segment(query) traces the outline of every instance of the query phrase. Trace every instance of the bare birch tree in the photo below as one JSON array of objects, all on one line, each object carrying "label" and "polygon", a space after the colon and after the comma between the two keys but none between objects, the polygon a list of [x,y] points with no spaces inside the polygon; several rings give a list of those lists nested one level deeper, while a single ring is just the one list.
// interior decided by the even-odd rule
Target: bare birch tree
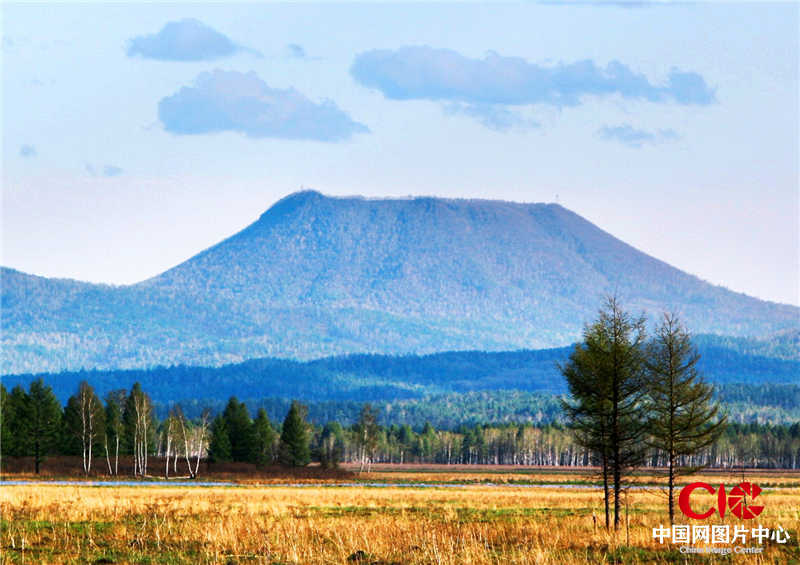
[{"label": "bare birch tree", "polygon": [[143,477],[147,475],[147,465],[151,439],[154,430],[152,404],[148,395],[143,392],[140,383],[135,383],[127,399],[123,416],[125,431],[130,444],[134,462],[134,476]]},{"label": "bare birch tree", "polygon": [[197,425],[193,427],[192,442],[194,454],[196,456],[194,472],[192,474],[192,478],[196,478],[199,472],[199,467],[201,459],[207,450],[208,442],[208,432],[210,417],[210,409],[205,409],[202,413],[201,417]]},{"label": "bare birch tree", "polygon": [[370,404],[364,404],[361,411],[358,423],[356,424],[355,429],[358,444],[360,460],[360,467],[359,472],[363,472],[365,464],[369,472],[376,447],[377,449],[379,429],[377,421],[378,413]]},{"label": "bare birch tree", "polygon": [[[106,457],[110,475],[119,475],[119,458],[121,439],[124,434],[123,413],[126,403],[127,394],[125,390],[110,391],[106,396],[105,419],[106,424],[105,443]],[[112,447],[114,451],[114,464],[112,469],[110,454]]]},{"label": "bare birch tree", "polygon": [[165,462],[165,479],[169,479],[169,471],[171,450],[173,431],[173,416],[171,412],[164,423],[164,431],[163,429],[165,448],[164,456]]},{"label": "bare birch tree", "polygon": [[83,471],[85,475],[90,475],[94,453],[94,447],[101,445],[101,437],[105,438],[105,415],[102,404],[92,388],[86,381],[82,381],[79,385],[77,393],[68,400],[64,416],[66,428],[79,443],[78,451],[82,454]]}]

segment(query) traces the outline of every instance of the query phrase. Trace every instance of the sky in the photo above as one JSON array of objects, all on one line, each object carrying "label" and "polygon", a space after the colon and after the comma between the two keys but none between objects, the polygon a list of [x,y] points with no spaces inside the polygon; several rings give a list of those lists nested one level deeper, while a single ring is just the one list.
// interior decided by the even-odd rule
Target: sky
[{"label": "sky", "polygon": [[341,3],[280,4],[2,5],[2,265],[39,275],[124,285],[152,277],[244,228],[277,200],[304,187],[328,194],[391,197],[415,195],[560,203],[635,247],[707,281],[768,300],[799,305],[800,240],[798,186],[798,4],[636,4]]}]

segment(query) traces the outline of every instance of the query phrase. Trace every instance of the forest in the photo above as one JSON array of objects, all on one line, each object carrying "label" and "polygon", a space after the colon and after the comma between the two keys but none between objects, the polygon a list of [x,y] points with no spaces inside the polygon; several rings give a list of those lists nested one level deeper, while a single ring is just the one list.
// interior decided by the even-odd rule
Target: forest
[{"label": "forest", "polygon": [[[610,498],[617,504],[623,479],[637,467],[667,468],[671,493],[676,477],[703,467],[729,468],[748,467],[796,469],[800,463],[800,423],[742,423],[720,404],[720,395],[732,406],[765,402],[779,410],[796,410],[797,389],[793,385],[763,384],[756,388],[731,384],[718,391],[700,372],[701,355],[682,321],[668,312],[649,335],[645,318],[628,314],[614,297],[608,297],[595,322],[586,326],[583,338],[563,360],[554,363],[569,393],[529,398],[524,391],[461,391],[469,396],[441,396],[426,408],[393,403],[383,406],[349,400],[344,408],[333,403],[310,418],[309,407],[296,400],[271,402],[269,413],[263,403],[250,403],[256,414],[232,394],[223,408],[169,401],[159,409],[141,383],[99,394],[87,380],[82,380],[64,404],[41,376],[31,381],[27,390],[19,382],[9,391],[0,383],[1,455],[32,458],[36,474],[48,455],[80,455],[85,475],[98,471],[96,459],[102,460],[109,475],[119,474],[119,457],[132,457],[134,476],[151,476],[148,460],[154,456],[165,461],[164,476],[178,473],[178,460],[190,478],[199,474],[201,461],[301,467],[316,459],[325,468],[356,462],[362,468],[377,463],[415,463],[531,465],[575,467],[599,466],[606,489],[606,519],[608,523]],[[505,375],[529,366],[531,351],[500,354],[440,354],[423,378],[435,382],[443,377],[453,382],[453,366],[473,364],[496,372],[499,358]],[[352,363],[369,372],[379,371],[398,380],[408,380],[416,364],[374,356],[323,360],[328,369],[350,371]],[[471,414],[474,422],[454,419],[434,425],[425,415],[434,409],[446,417],[456,412]],[[552,350],[533,354],[534,360],[552,362]],[[607,490],[613,474],[614,497]],[[526,419],[514,422],[508,411]],[[313,364],[295,364],[313,371]],[[615,524],[620,510],[615,505]]]},{"label": "forest", "polygon": [[[204,410],[221,411],[229,397],[236,395],[255,410],[263,406],[272,420],[283,418],[293,398],[302,400],[308,407],[310,420],[320,425],[332,419],[348,425],[355,421],[363,401],[380,407],[381,424],[397,423],[420,427],[429,422],[438,428],[450,429],[463,424],[496,423],[543,424],[564,421],[559,401],[567,391],[566,382],[557,365],[566,361],[573,347],[501,352],[463,351],[421,355],[354,355],[324,358],[305,362],[273,358],[255,359],[219,367],[204,367],[180,365],[137,370],[87,370],[57,373],[3,375],[2,380],[9,390],[18,384],[26,387],[37,378],[45,379],[61,402],[65,402],[81,381],[90,381],[100,397],[120,388],[128,389],[137,381],[148,391],[158,416],[164,418],[173,404],[179,403],[188,416],[199,417]],[[730,421],[787,424],[800,420],[800,363],[793,334],[769,342],[700,334],[692,338],[700,355],[698,370],[715,388],[715,398],[726,409]]]},{"label": "forest", "polygon": [[[252,413],[246,404],[232,397],[216,414],[208,410],[192,419],[176,404],[159,419],[148,394],[137,384],[128,391],[117,391],[100,400],[89,383],[83,383],[63,406],[46,383],[38,379],[26,390],[18,384],[9,392],[0,384],[0,456],[33,457],[35,466],[57,455],[83,456],[86,474],[115,474],[121,457],[134,457],[141,465],[141,473],[164,475],[164,468],[146,467],[146,457],[173,458],[172,473],[194,476],[203,468],[198,462],[233,461],[265,466],[281,463],[304,464],[314,460],[330,467],[342,463],[410,463],[584,466],[593,463],[590,452],[576,443],[573,432],[565,423],[525,424],[514,423],[461,425],[450,428],[436,427],[429,422],[419,426],[379,423],[386,416],[370,405],[361,405],[356,420],[350,424],[332,420],[319,425],[308,421],[308,408],[296,402],[289,405],[282,421],[269,418],[263,406]],[[752,423],[730,423],[713,445],[686,459],[687,464],[731,469],[739,467],[800,469],[800,422],[777,425]],[[663,454],[651,450],[644,462],[645,467],[663,467]],[[297,460],[287,457],[293,448],[301,453]],[[291,429],[287,437],[287,418]]]}]

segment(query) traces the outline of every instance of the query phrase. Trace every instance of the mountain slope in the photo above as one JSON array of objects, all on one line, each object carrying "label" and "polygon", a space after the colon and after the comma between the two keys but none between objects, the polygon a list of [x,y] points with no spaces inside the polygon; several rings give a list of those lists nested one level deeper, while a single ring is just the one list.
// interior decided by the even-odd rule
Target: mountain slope
[{"label": "mountain slope", "polygon": [[417,353],[465,349],[493,350],[566,345],[578,338],[583,323],[593,318],[605,292],[616,292],[630,310],[656,313],[663,309],[679,311],[693,332],[759,337],[798,328],[798,308],[765,302],[703,282],[635,249],[559,205],[427,198],[384,200],[327,197],[309,190],[285,197],[244,230],[157,277],[131,286],[115,287],[43,279],[3,269],[3,372],[89,367],[138,367],[172,363],[216,364],[263,356],[307,358],[348,352]]},{"label": "mountain slope", "polygon": [[[160,367],[143,370],[82,371],[40,375],[22,374],[4,376],[3,384],[9,389],[19,384],[26,389],[34,378],[42,377],[63,404],[76,391],[81,381],[87,380],[102,398],[111,390],[128,389],[137,381],[161,409],[179,402],[187,412],[196,415],[207,405],[221,410],[230,395],[246,401],[251,408],[261,405],[272,406],[271,417],[284,417],[289,398],[311,404],[311,414],[321,417],[319,409],[326,405],[320,424],[328,420],[356,417],[363,401],[383,405],[383,416],[388,422],[401,423],[405,416],[395,410],[408,401],[422,402],[429,410],[425,418],[413,422],[420,427],[426,420],[450,419],[447,425],[457,425],[465,421],[482,422],[510,419],[546,421],[561,417],[562,413],[557,397],[568,390],[557,364],[566,362],[572,347],[531,351],[481,352],[472,351],[446,352],[422,356],[355,355],[331,357],[302,362],[284,359],[256,359],[215,368],[191,366]],[[744,416],[767,415],[774,421],[797,421],[800,411],[800,358],[784,359],[747,353],[748,344],[733,342],[725,344],[716,336],[698,336],[699,372],[707,382],[714,384],[720,400],[733,402],[725,407],[733,421],[740,421]]]}]

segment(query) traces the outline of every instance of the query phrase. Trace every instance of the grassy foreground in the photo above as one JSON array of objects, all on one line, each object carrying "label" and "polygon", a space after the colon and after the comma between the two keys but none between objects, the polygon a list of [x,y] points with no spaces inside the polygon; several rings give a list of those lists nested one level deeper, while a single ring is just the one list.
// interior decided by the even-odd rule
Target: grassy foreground
[{"label": "grassy foreground", "polygon": [[[800,488],[766,489],[761,496],[766,507],[760,518],[746,524],[789,529],[791,540],[783,546],[767,540],[763,555],[716,557],[680,554],[677,545],[660,545],[652,539],[652,527],[667,523],[664,497],[655,491],[631,491],[628,544],[624,527],[616,536],[602,529],[602,496],[599,490],[538,488],[473,484],[430,488],[344,486],[120,487],[16,485],[0,487],[1,522],[0,559],[3,563],[351,563],[363,564],[610,563],[723,563],[744,560],[749,563],[800,563]],[[733,526],[744,522],[729,516],[724,520]],[[697,506],[711,504],[711,499],[697,498]],[[734,485],[734,478],[724,478],[725,483]]]}]

